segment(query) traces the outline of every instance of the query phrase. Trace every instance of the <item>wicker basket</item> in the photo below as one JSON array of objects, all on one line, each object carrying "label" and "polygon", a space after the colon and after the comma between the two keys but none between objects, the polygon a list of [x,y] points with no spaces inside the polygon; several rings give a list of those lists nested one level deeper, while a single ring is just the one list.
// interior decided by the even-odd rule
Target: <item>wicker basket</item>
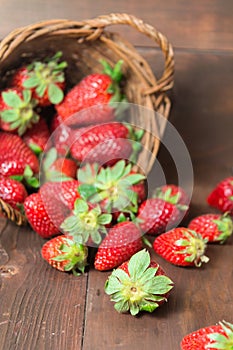
[{"label": "wicker basket", "polygon": [[[165,92],[173,87],[174,60],[172,47],[164,36],[150,25],[146,24],[141,20],[131,15],[125,14],[111,14],[80,22],[65,20],[53,20],[41,22],[14,30],[0,44],[0,66],[1,88],[5,87],[11,75],[15,69],[35,59],[41,59],[50,56],[59,50],[63,52],[63,57],[68,63],[67,75],[69,83],[72,86],[84,76],[94,71],[101,72],[100,58],[103,58],[113,65],[120,59],[124,60],[123,71],[125,78],[124,92],[129,102],[157,111],[167,119],[170,111],[170,101]],[[157,79],[146,61],[131,44],[117,34],[104,29],[112,24],[125,24],[131,26],[157,43],[163,52],[165,60],[164,70],[161,78]],[[137,124],[151,131],[145,132],[142,142],[143,146],[142,151],[139,155],[139,164],[143,157],[148,157],[148,151],[144,153],[144,149],[150,150],[150,157],[147,161],[146,173],[148,174],[152,167],[158,151],[160,141],[155,137],[157,129],[154,113],[151,113],[149,119],[134,115],[130,116],[130,121],[134,123],[134,118],[137,118]],[[25,217],[16,212],[0,199],[0,212],[20,226],[26,222]]]}]

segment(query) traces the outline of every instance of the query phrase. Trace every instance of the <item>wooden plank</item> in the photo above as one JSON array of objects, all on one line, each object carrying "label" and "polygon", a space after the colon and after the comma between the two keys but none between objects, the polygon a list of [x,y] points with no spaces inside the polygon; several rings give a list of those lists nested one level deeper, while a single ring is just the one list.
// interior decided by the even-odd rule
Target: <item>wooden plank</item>
[{"label": "wooden plank", "polygon": [[[155,27],[168,37],[170,42],[176,47],[218,50],[220,49],[232,51],[233,33],[232,29],[233,15],[233,4],[231,0],[210,0],[182,1],[172,0],[160,2],[160,0],[134,1],[117,0],[117,4],[115,0],[102,0],[97,1],[87,0],[83,2],[75,0],[71,0],[64,5],[64,0],[51,0],[46,2],[42,0],[33,1],[27,0],[21,0],[20,3],[16,0],[9,0],[2,3],[0,17],[1,22],[0,35],[1,38],[5,37],[8,33],[16,28],[40,21],[55,18],[65,18],[73,20],[82,20],[114,12],[123,12],[135,15]],[[154,44],[149,40],[145,40],[145,38],[134,30],[128,32],[127,28],[115,27],[111,30],[116,30],[127,36],[128,40],[135,44],[145,46]]]},{"label": "wooden plank", "polygon": [[184,335],[201,327],[216,323],[220,320],[225,319],[230,320],[233,310],[232,295],[233,297],[231,286],[233,282],[232,269],[226,268],[226,262],[232,262],[232,249],[233,239],[224,246],[211,245],[208,250],[208,254],[210,261],[207,265],[200,268],[182,268],[171,265],[152,253],[152,255],[164,269],[169,277],[174,281],[175,286],[167,303],[159,308],[152,314],[142,314],[138,317],[133,317],[128,314],[123,315],[117,313],[114,309],[113,304],[103,290],[104,284],[109,273],[103,273],[95,271],[91,271],[89,278],[89,283],[86,314],[86,320],[83,349],[86,350],[93,350],[110,349],[115,350],[122,349],[126,350],[131,349],[142,349],[149,350],[152,348],[156,350],[179,350],[179,343]]},{"label": "wooden plank", "polygon": [[1,350],[12,349],[37,349],[46,350],[54,348],[61,349],[81,348],[83,325],[87,274],[77,278],[72,275],[63,274],[52,268],[44,261],[40,255],[40,248],[45,241],[28,228],[16,228],[14,224],[9,223],[6,225],[4,220],[0,218],[0,229],[1,257],[0,276],[1,280],[0,297],[1,302],[0,325],[1,340],[0,345]]},{"label": "wooden plank", "polygon": [[[225,246],[209,245],[207,253],[211,262],[199,269],[191,269],[179,268],[171,265],[151,252],[175,283],[175,287],[167,304],[162,307],[152,315],[144,314],[138,318],[134,318],[129,315],[120,315],[114,310],[113,305],[104,292],[104,284],[109,272],[103,273],[91,270],[89,276],[86,310],[86,319],[83,350],[116,349],[137,349],[178,350],[180,341],[184,335],[198,328],[216,323],[223,319],[229,320],[233,312],[233,294],[231,286],[233,282],[232,268],[225,268],[232,265],[232,254],[233,236]],[[185,224],[194,216],[204,213],[216,211],[207,206],[206,197],[209,192],[218,181],[231,174],[233,146],[232,140],[233,112],[233,106],[230,94],[233,87],[232,68],[233,56],[229,56],[176,52],[176,65],[175,86],[172,96],[173,106],[170,120],[177,129],[187,146],[192,159],[195,177],[193,194],[190,212]],[[158,157],[158,161],[163,169],[168,182],[176,182],[177,178],[176,169],[166,148],[162,144]],[[141,52],[156,71],[162,68],[162,60],[152,51],[146,51]],[[157,180],[156,166],[149,177],[153,185]]]}]

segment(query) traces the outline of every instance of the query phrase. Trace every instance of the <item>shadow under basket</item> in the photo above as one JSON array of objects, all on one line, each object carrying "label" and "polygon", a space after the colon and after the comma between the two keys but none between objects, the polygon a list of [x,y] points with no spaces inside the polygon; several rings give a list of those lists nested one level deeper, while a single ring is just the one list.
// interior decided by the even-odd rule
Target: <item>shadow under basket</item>
[{"label": "shadow under basket", "polygon": [[[161,135],[155,111],[167,119],[170,111],[170,102],[167,92],[173,87],[174,65],[173,49],[166,37],[150,25],[130,14],[110,14],[79,22],[67,20],[51,20],[37,23],[15,30],[2,40],[0,44],[0,62],[1,88],[5,88],[13,72],[22,65],[54,55],[58,51],[62,51],[64,60],[69,64],[66,73],[67,85],[71,87],[88,74],[103,71],[99,59],[103,59],[113,66],[120,58],[124,62],[122,68],[124,77],[123,92],[130,103],[154,112],[148,113],[146,118],[139,113],[130,113],[129,122],[146,130],[141,141],[142,149],[139,155],[137,164],[143,164],[143,170],[147,175],[153,166],[159,147],[160,139],[154,135]],[[147,62],[137,51],[134,46],[119,35],[105,29],[109,26],[122,24],[130,26],[154,41],[162,51],[165,61],[164,68],[161,78],[156,78]],[[0,199],[0,213],[21,226],[27,222],[26,218]],[[141,166],[135,165],[134,170],[141,171]]]}]

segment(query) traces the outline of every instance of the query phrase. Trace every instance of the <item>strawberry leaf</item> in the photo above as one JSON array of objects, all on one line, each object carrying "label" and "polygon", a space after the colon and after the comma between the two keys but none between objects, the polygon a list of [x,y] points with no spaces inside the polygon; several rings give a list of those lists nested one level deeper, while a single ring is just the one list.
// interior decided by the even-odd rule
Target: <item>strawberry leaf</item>
[{"label": "strawberry leaf", "polygon": [[48,94],[50,102],[54,104],[58,104],[63,100],[64,96],[63,90],[56,85],[57,84],[51,83],[48,88]]},{"label": "strawberry leaf", "polygon": [[8,92],[2,92],[2,97],[5,104],[10,107],[15,108],[20,108],[22,104],[22,101],[18,95],[15,91],[10,91]]},{"label": "strawberry leaf", "polygon": [[43,163],[43,169],[46,171],[48,171],[52,165],[56,160],[57,158],[57,151],[55,147],[51,147],[53,148],[49,149],[44,158]]},{"label": "strawberry leaf", "polygon": [[95,186],[90,184],[91,185],[87,184],[81,184],[80,186],[79,184],[78,191],[79,193],[83,199],[87,200],[91,197],[97,193],[97,190]]},{"label": "strawberry leaf", "polygon": [[149,312],[151,313],[157,308],[158,308],[159,305],[157,303],[153,303],[147,302],[143,305],[141,305],[140,310],[143,311]]},{"label": "strawberry leaf", "polygon": [[144,249],[133,255],[130,260],[128,266],[128,270],[131,278],[134,280],[140,279],[145,271],[148,267],[150,263],[150,257],[149,252],[148,252]]},{"label": "strawberry leaf", "polygon": [[116,310],[117,311],[121,313],[124,313],[128,311],[129,310],[129,306],[127,302],[123,300],[122,300],[118,302],[114,305],[114,307]]},{"label": "strawberry leaf", "polygon": [[30,187],[35,188],[39,188],[40,184],[38,179],[34,177],[30,177],[32,178],[26,178],[26,182]]},{"label": "strawberry leaf", "polygon": [[18,114],[17,110],[9,109],[11,110],[6,110],[1,112],[1,117],[4,122],[8,122],[10,123],[14,122],[18,120]]},{"label": "strawberry leaf", "polygon": [[30,103],[32,96],[32,94],[30,90],[25,90],[27,89],[23,90],[23,103],[24,101],[25,105],[28,105]]},{"label": "strawberry leaf", "polygon": [[44,97],[45,92],[47,88],[47,87],[46,83],[40,82],[40,84],[36,87],[36,91],[37,95],[41,98],[43,95]]},{"label": "strawberry leaf", "polygon": [[32,142],[30,142],[29,145],[30,149],[38,156],[43,152],[42,148],[36,144]]},{"label": "strawberry leaf", "polygon": [[160,276],[156,276],[152,279],[146,283],[144,284],[144,288],[145,292],[150,293],[154,293],[155,290],[157,292],[155,293],[161,295],[165,294],[171,290],[173,286],[172,285],[172,281],[167,276],[161,275]]},{"label": "strawberry leaf", "polygon": [[75,203],[74,204],[74,210],[76,213],[80,213],[87,212],[88,210],[88,206],[87,202],[81,199],[76,199]]},{"label": "strawberry leaf", "polygon": [[105,225],[110,223],[112,219],[112,215],[110,214],[103,214],[99,216],[98,219],[98,223],[102,225]]},{"label": "strawberry leaf", "polygon": [[10,178],[20,182],[23,181],[23,175],[11,175]]},{"label": "strawberry leaf", "polygon": [[34,88],[38,86],[40,83],[40,81],[38,77],[34,75],[30,75],[29,78],[26,79],[23,83],[23,87],[27,88],[28,89]]}]

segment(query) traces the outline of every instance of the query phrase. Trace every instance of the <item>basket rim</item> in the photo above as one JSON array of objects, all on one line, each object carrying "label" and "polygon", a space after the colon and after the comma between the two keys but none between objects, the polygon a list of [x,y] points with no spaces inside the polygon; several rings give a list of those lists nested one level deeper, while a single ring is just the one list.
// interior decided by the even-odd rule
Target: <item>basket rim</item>
[{"label": "basket rim", "polygon": [[174,54],[172,46],[164,34],[160,32],[151,25],[146,23],[141,19],[133,15],[124,13],[111,13],[107,15],[102,15],[95,18],[77,21],[66,19],[53,19],[36,22],[16,29],[9,33],[0,43],[0,62],[6,59],[16,47],[18,47],[22,42],[26,41],[28,42],[38,37],[49,34],[59,35],[59,33],[66,34],[78,35],[82,36],[83,40],[92,41],[105,35],[105,29],[109,26],[121,24],[129,25],[141,33],[147,36],[158,44],[164,55],[165,62],[164,66],[164,70],[161,76],[154,85],[146,90],[144,94],[153,94],[159,91],[166,91],[172,89],[174,82]]},{"label": "basket rim", "polygon": [[[159,103],[163,104],[162,109],[162,113],[167,119],[171,106],[170,99],[166,96],[166,92],[172,88],[174,83],[174,55],[172,46],[164,35],[155,29],[153,26],[146,23],[141,19],[129,14],[123,13],[110,13],[112,14],[99,16],[95,18],[79,21],[75,21],[67,19],[52,19],[44,21],[40,21],[23,27],[17,28],[8,34],[0,43],[0,63],[6,60],[9,55],[24,42],[29,42],[41,36],[52,35],[58,35],[62,33],[64,35],[78,35],[80,40],[91,41],[98,39],[103,41],[110,40],[105,33],[113,33],[109,31],[105,31],[105,28],[117,24],[124,24],[130,26],[151,39],[158,44],[164,55],[165,62],[164,66],[164,70],[160,79],[154,79],[153,83],[144,91],[145,97],[151,106],[153,107],[156,100],[154,94],[160,94],[158,99]],[[27,224],[27,218],[18,211],[13,209],[10,205],[6,203],[0,197],[0,213],[2,213],[10,220],[21,226]],[[156,141],[153,146],[154,156],[149,165],[148,174],[152,167],[160,144]]]}]

